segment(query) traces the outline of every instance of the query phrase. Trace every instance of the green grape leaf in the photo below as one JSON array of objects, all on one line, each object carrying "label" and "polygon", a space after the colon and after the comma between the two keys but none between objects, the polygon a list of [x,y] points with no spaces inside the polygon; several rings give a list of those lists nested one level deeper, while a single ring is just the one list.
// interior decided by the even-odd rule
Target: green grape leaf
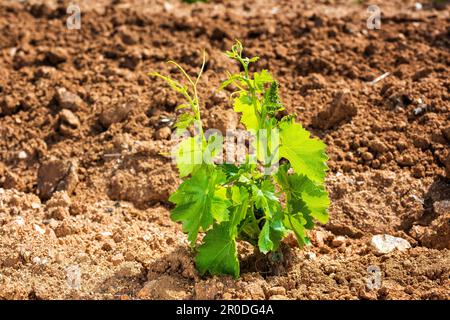
[{"label": "green grape leaf", "polygon": [[256,88],[261,92],[263,91],[264,87],[264,85],[268,83],[272,83],[274,81],[272,76],[271,75],[267,70],[263,69],[260,73],[256,72],[254,74],[254,83]]},{"label": "green grape leaf", "polygon": [[171,218],[175,221],[182,222],[184,232],[188,233],[188,238],[192,246],[195,244],[200,228],[205,231],[212,225],[214,220],[219,222],[228,220],[229,211],[228,207],[232,204],[225,196],[223,188],[216,186],[225,180],[223,173],[218,170],[212,170],[203,165],[192,174],[191,178],[184,181],[179,187],[177,191],[170,196],[169,200],[176,205],[171,214]]},{"label": "green grape leaf", "polygon": [[230,233],[230,228],[236,228],[231,226],[229,222],[223,222],[220,224],[215,224],[211,230],[209,230],[203,240],[203,244],[199,247],[197,256],[196,257],[196,265],[201,275],[202,275],[208,272],[212,275],[223,274],[230,274],[236,278],[239,277],[239,262],[237,256],[236,243],[234,235]]},{"label": "green grape leaf", "polygon": [[265,221],[258,238],[258,245],[261,252],[266,253],[273,250],[276,250],[286,231],[282,219],[282,210],[279,198],[276,196],[274,186],[270,180],[264,180],[260,186],[252,185],[252,198],[255,204],[255,208],[263,211],[265,217],[263,218]]},{"label": "green grape leaf", "polygon": [[252,194],[255,205],[256,208],[264,210],[268,218],[271,218],[275,212],[281,208],[280,205],[279,198],[275,195],[274,188],[273,184],[268,180],[264,180],[258,188],[257,184],[252,186]]},{"label": "green grape leaf", "polygon": [[238,226],[241,221],[245,219],[248,210],[249,204],[249,192],[244,187],[232,186],[231,189],[231,199],[233,203],[234,207],[233,206],[233,211],[230,218],[230,224],[233,226]]},{"label": "green grape leaf", "polygon": [[172,154],[175,158],[180,177],[185,177],[192,173],[195,167],[202,164],[203,159],[202,144],[197,137],[188,137],[180,142],[174,150],[173,154]]},{"label": "green grape leaf", "polygon": [[304,175],[292,174],[287,174],[288,166],[281,165],[275,177],[280,186],[287,196],[287,212],[285,220],[285,224],[289,229],[293,230],[301,246],[308,243],[306,235],[305,229],[312,229],[314,226],[313,218],[317,220],[321,223],[326,223],[328,220],[328,214],[327,210],[329,206],[330,202],[328,195],[324,187],[315,184]]},{"label": "green grape leaf", "polygon": [[245,93],[241,93],[238,97],[234,98],[234,111],[242,113],[241,121],[245,126],[248,130],[257,130],[259,126],[257,116],[256,116],[254,107],[252,103],[252,99]]},{"label": "green grape leaf", "polygon": [[281,166],[276,175],[277,182],[282,186],[283,191],[290,194],[290,200],[292,205],[292,209],[295,213],[300,211],[306,215],[310,215],[320,222],[324,224],[328,222],[328,214],[327,210],[330,204],[330,202],[328,194],[324,187],[313,182],[304,175],[292,174],[287,174],[287,166]]},{"label": "green grape leaf", "polygon": [[310,241],[306,234],[306,230],[305,225],[308,222],[300,215],[286,215],[284,219],[284,225],[286,226],[293,231],[295,235],[300,246],[306,245],[310,245]]},{"label": "green grape leaf", "polygon": [[258,246],[260,251],[265,254],[274,249],[274,244],[270,237],[270,222],[266,220],[262,229],[259,235],[258,242]]},{"label": "green grape leaf", "polygon": [[290,162],[295,172],[299,174],[304,174],[312,181],[323,185],[326,171],[328,168],[326,164],[327,156],[325,152],[326,150],[326,146],[320,139],[310,138],[310,133],[299,124],[292,121],[287,121],[280,124],[280,144],[279,153],[280,157],[285,158]]}]

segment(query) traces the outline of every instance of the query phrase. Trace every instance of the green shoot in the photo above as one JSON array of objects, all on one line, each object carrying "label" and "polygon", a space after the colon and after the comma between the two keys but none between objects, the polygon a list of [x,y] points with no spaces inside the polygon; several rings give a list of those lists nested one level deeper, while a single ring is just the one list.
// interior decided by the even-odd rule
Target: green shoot
[{"label": "green shoot", "polygon": [[[239,261],[237,257],[236,241],[248,241],[264,254],[277,251],[283,238],[292,231],[301,247],[310,244],[306,231],[313,228],[316,221],[325,224],[328,220],[329,198],[324,186],[327,167],[326,145],[320,140],[310,137],[310,133],[294,120],[294,115],[278,117],[280,111],[284,110],[279,94],[279,85],[267,70],[251,73],[248,66],[257,61],[259,57],[245,58],[242,44],[237,41],[225,55],[242,65],[243,72],[228,75],[228,79],[222,83],[221,88],[233,85],[237,90],[231,94],[234,111],[241,114],[241,123],[245,126],[253,153],[249,151],[242,163],[222,163],[220,157],[223,139],[219,134],[208,135],[203,130],[200,109],[200,103],[197,87],[205,65],[206,58],[204,52],[202,67],[195,78],[188,75],[182,67],[173,61],[169,62],[178,68],[186,80],[184,84],[158,73],[151,74],[164,80],[186,100],[176,109],[184,112],[179,116],[175,126],[179,132],[193,128],[196,135],[183,138],[175,150],[174,155],[180,175],[184,180],[177,190],[169,199],[175,205],[170,218],[182,224],[191,246],[196,252],[196,266],[201,274],[230,274],[237,278],[240,274]],[[197,244],[199,232],[206,232],[201,245]]]}]

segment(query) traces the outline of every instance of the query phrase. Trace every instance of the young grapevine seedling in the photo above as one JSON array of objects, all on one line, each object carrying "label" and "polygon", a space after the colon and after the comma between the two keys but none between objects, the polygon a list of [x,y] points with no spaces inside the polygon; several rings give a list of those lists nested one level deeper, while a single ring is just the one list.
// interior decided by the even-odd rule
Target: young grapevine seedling
[{"label": "young grapevine seedling", "polygon": [[[172,88],[183,96],[186,101],[176,109],[185,111],[178,118],[175,127],[179,130],[195,128],[195,136],[184,138],[178,146],[174,155],[180,175],[184,180],[169,199],[175,206],[171,213],[173,221],[181,222],[192,248],[196,250],[196,265],[200,274],[230,274],[237,278],[240,272],[236,246],[236,240],[248,241],[264,254],[278,250],[281,241],[289,232],[293,232],[300,246],[310,244],[306,230],[314,228],[314,222],[327,223],[329,199],[324,186],[324,180],[327,168],[326,146],[321,140],[310,137],[310,133],[290,115],[279,118],[280,112],[284,109],[279,97],[278,84],[267,70],[253,73],[249,72],[249,65],[257,61],[258,57],[248,58],[243,56],[243,46],[238,40],[225,55],[241,64],[242,72],[230,75],[220,88],[232,85],[237,89],[232,94],[233,110],[241,114],[241,122],[253,138],[251,144],[255,151],[254,156],[248,155],[242,164],[219,164],[214,160],[219,151],[221,139],[218,135],[206,135],[202,126],[197,86],[205,65],[205,55],[201,70],[195,79],[191,78],[180,65],[170,60],[182,73],[187,80],[185,84],[157,73],[151,74],[165,80]],[[196,246],[199,231],[206,232],[201,245]]]}]

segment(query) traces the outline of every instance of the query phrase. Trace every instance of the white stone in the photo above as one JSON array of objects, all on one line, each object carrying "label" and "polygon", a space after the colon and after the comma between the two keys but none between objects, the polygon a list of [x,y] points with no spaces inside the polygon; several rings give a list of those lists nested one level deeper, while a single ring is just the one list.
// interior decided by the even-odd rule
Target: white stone
[{"label": "white stone", "polygon": [[384,254],[389,253],[396,249],[400,251],[404,251],[412,247],[407,240],[389,235],[385,234],[381,235],[377,235],[373,236],[371,240],[371,245],[376,249],[377,253]]},{"label": "white stone", "polygon": [[38,225],[36,224],[34,224],[34,228],[36,232],[42,235],[45,234],[45,229],[44,229]]},{"label": "white stone", "polygon": [[35,256],[32,260],[33,263],[37,265],[41,264],[42,262],[40,258],[41,257]]},{"label": "white stone", "polygon": [[19,216],[20,217],[17,217],[14,221],[17,225],[21,226],[25,225],[25,221],[24,218]]},{"label": "white stone", "polygon": [[306,255],[307,259],[310,260],[315,260],[316,258],[316,254],[313,252],[307,252]]},{"label": "white stone", "polygon": [[100,232],[100,236],[101,235],[104,237],[110,237],[114,234],[112,232],[108,231],[103,231],[105,232]]},{"label": "white stone", "polygon": [[21,159],[26,159],[28,156],[26,152],[24,151],[20,151],[18,154],[18,158]]},{"label": "white stone", "polygon": [[32,208],[35,209],[39,209],[41,206],[41,204],[36,202],[33,202],[31,205]]},{"label": "white stone", "polygon": [[166,1],[163,5],[165,11],[168,12],[172,11],[173,9],[173,5],[167,2]]}]

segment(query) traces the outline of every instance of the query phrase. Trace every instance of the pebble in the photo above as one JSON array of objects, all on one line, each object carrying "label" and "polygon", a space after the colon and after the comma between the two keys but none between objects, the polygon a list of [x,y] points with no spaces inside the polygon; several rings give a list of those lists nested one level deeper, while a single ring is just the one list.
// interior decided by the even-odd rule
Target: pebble
[{"label": "pebble", "polygon": [[65,190],[69,194],[73,192],[78,183],[77,166],[76,162],[71,160],[66,160],[50,159],[42,164],[38,170],[37,184],[38,194],[42,200],[49,200],[54,192]]},{"label": "pebble", "polygon": [[346,242],[346,238],[343,236],[338,236],[332,240],[332,245],[335,247],[339,247],[345,243]]},{"label": "pebble", "polygon": [[14,221],[17,225],[21,226],[25,225],[25,221],[24,218],[19,216],[20,217],[17,217]]},{"label": "pebble", "polygon": [[35,256],[32,260],[33,263],[37,265],[46,265],[48,261],[46,258],[41,258],[37,256]]},{"label": "pebble", "polygon": [[381,141],[377,139],[376,139],[369,142],[369,148],[378,153],[383,153],[387,151],[388,151],[388,146],[387,148],[386,144]]},{"label": "pebble", "polygon": [[404,251],[412,247],[411,246],[410,243],[405,239],[385,234],[379,234],[381,235],[376,235],[372,237],[371,242],[372,247],[376,250],[377,253],[382,254],[390,253],[396,249],[400,251]]},{"label": "pebble", "polygon": [[26,159],[28,156],[26,152],[24,151],[20,151],[18,154],[18,158],[22,160]]},{"label": "pebble", "polygon": [[111,261],[114,266],[120,265],[124,260],[124,256],[120,253],[119,253],[115,255],[114,254],[111,258]]},{"label": "pebble", "polygon": [[110,108],[106,107],[101,114],[99,120],[101,124],[105,129],[109,128],[112,124],[121,122],[127,119],[128,116],[134,105],[130,103],[127,103],[123,104],[119,104],[114,106]]},{"label": "pebble", "polygon": [[170,137],[172,132],[170,128],[168,127],[163,127],[159,129],[155,132],[155,138],[159,140],[166,140]]},{"label": "pebble", "polygon": [[328,234],[326,232],[320,231],[316,231],[315,235],[315,239],[318,247],[323,247],[324,245],[325,240],[328,238]]},{"label": "pebble", "polygon": [[315,253],[313,252],[307,252],[306,255],[307,259],[310,260],[315,260],[317,257]]},{"label": "pebble", "polygon": [[41,206],[41,204],[39,203],[33,202],[31,205],[32,209],[39,209]]},{"label": "pebble", "polygon": [[54,260],[56,263],[60,263],[63,262],[64,258],[63,254],[59,252],[57,253],[56,254]]},{"label": "pebble", "polygon": [[366,161],[370,161],[373,160],[373,155],[369,152],[365,152],[362,154],[362,158]]},{"label": "pebble", "polygon": [[41,234],[41,235],[45,234],[45,229],[44,229],[38,225],[36,224],[33,225],[35,231],[39,234]]},{"label": "pebble", "polygon": [[66,49],[62,48],[53,48],[45,53],[46,60],[52,65],[55,66],[68,60],[68,53]]},{"label": "pebble", "polygon": [[105,240],[105,241],[102,246],[102,249],[105,251],[110,251],[114,249],[115,245],[115,243],[111,240]]},{"label": "pebble", "polygon": [[59,128],[62,133],[70,133],[70,131],[78,128],[81,126],[79,118],[71,111],[68,109],[64,109],[60,111],[59,116]]},{"label": "pebble", "polygon": [[78,111],[76,110],[84,109],[83,108],[85,104],[83,100],[77,95],[68,91],[64,88],[58,88],[56,91],[55,97],[61,109],[68,109],[74,111]]},{"label": "pebble", "polygon": [[80,253],[77,257],[76,261],[80,263],[85,263],[89,261],[90,259],[89,255],[85,253]]},{"label": "pebble", "polygon": [[285,295],[286,293],[286,289],[284,287],[280,286],[275,286],[277,287],[273,287],[269,289],[269,293],[271,296],[278,295]]}]

